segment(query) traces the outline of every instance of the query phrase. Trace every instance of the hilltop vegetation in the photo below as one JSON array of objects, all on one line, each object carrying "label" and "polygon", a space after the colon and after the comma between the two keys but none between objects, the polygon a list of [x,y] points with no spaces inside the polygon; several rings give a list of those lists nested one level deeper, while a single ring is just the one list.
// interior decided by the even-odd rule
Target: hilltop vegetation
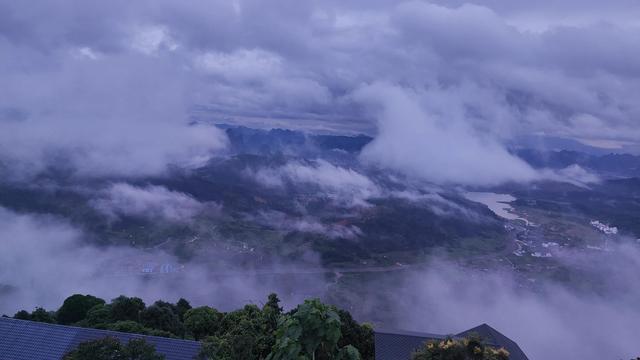
[{"label": "hilltop vegetation", "polygon": [[416,350],[412,355],[411,360],[509,360],[509,352],[503,348],[495,348],[485,345],[480,337],[472,335],[468,337],[459,339],[447,338],[443,340],[434,340],[425,342],[422,347]]},{"label": "hilltop vegetation", "polygon": [[[208,306],[192,307],[187,300],[181,298],[175,304],[159,300],[148,306],[140,298],[120,296],[109,302],[91,295],[74,294],[66,299],[58,310],[53,311],[37,308],[31,312],[20,310],[13,317],[19,319],[140,334],[200,341],[202,345],[198,360],[211,360],[259,359],[264,360],[374,360],[374,332],[370,325],[357,323],[348,312],[323,303],[316,299],[308,300],[287,312],[283,311],[277,294],[270,294],[264,306],[250,304],[232,312],[223,312]],[[509,360],[509,354],[506,350],[487,346],[480,337],[472,335],[464,338],[427,341],[413,353],[411,360]],[[124,345],[113,337],[99,339],[85,342],[65,355],[64,360],[163,360],[164,356],[156,352],[155,348],[143,339],[133,339]]]},{"label": "hilltop vegetation", "polygon": [[127,344],[123,345],[116,339],[112,337],[105,338],[82,343],[75,349],[66,354],[62,360],[163,360],[166,358],[162,355],[157,353],[154,346],[148,343],[143,339],[132,339]]},{"label": "hilltop vegetation", "polygon": [[[202,342],[201,359],[259,359],[282,360],[294,358],[299,359],[323,359],[364,360],[373,359],[373,331],[370,325],[357,323],[348,312],[322,303],[318,299],[307,300],[287,313],[280,307],[277,295],[271,294],[262,308],[252,303],[232,312],[222,312],[209,306],[193,307],[184,298],[172,303],[159,300],[148,307],[141,298],[120,296],[109,302],[91,295],[74,294],[66,299],[60,308],[52,312],[39,307],[30,312],[23,310],[15,314],[14,318],[28,320],[174,338],[190,339]],[[84,359],[81,354],[91,351],[149,351],[144,344],[116,344],[112,339],[96,343],[85,344],[69,355],[67,359]]]}]

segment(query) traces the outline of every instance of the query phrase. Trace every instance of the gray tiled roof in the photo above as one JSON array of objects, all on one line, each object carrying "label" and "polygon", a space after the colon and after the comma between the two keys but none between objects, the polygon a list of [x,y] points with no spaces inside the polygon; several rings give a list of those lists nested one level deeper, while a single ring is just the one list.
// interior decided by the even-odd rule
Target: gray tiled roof
[{"label": "gray tiled roof", "polygon": [[[448,336],[444,335],[396,330],[375,330],[375,360],[409,360],[413,352],[424,344],[427,340],[441,340]],[[526,356],[518,346],[517,344],[496,330],[485,324],[479,326],[451,336],[453,338],[457,338],[464,337],[472,333],[476,333],[482,337],[487,345],[494,347],[503,347],[510,352],[510,360],[528,360]]]},{"label": "gray tiled roof", "polygon": [[123,343],[127,343],[130,339],[142,338],[155,347],[157,352],[164,355],[166,360],[192,360],[199,353],[200,343],[193,341],[141,335],[102,330],[50,324],[7,318],[0,318],[0,360],[59,360],[68,352],[76,347],[81,342],[103,338],[109,336],[119,339]]},{"label": "gray tiled roof", "polygon": [[374,336],[375,356],[375,360],[409,360],[412,352],[419,348],[426,340],[443,339],[446,337],[441,335],[395,330],[376,330]]}]

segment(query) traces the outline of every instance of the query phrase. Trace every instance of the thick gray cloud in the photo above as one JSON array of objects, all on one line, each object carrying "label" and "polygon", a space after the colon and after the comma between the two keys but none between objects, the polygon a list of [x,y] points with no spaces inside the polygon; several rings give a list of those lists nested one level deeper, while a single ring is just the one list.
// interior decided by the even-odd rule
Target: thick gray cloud
[{"label": "thick gray cloud", "polygon": [[[223,136],[215,130],[185,126],[189,114],[219,120],[326,130],[372,131],[395,142],[401,142],[372,120],[381,117],[353,96],[364,88],[381,82],[414,94],[430,115],[459,124],[472,138],[480,138],[496,150],[487,153],[487,163],[505,140],[521,134],[545,134],[578,139],[587,143],[614,148],[638,142],[640,108],[634,94],[640,93],[640,28],[637,21],[640,5],[634,1],[594,2],[551,2],[445,1],[302,2],[287,0],[269,2],[240,0],[179,3],[168,1],[109,2],[85,1],[45,1],[27,5],[16,1],[0,1],[0,73],[4,82],[0,94],[0,137],[3,161],[26,171],[38,171],[58,156],[71,157],[70,165],[86,173],[145,174],[161,172],[170,163],[198,163],[225,145]],[[526,170],[512,179],[528,177]],[[523,167],[516,165],[511,170],[516,173]]]},{"label": "thick gray cloud", "polygon": [[279,230],[288,231],[297,231],[323,235],[333,239],[354,239],[363,235],[361,229],[353,225],[346,225],[331,223],[323,223],[312,217],[291,217],[284,213],[276,211],[264,211],[256,215],[247,215],[248,218],[263,225],[275,228]]},{"label": "thick gray cloud", "polygon": [[[247,0],[141,1],[56,0],[32,2],[0,0],[0,174],[23,179],[53,165],[67,168],[82,176],[130,176],[162,174],[169,166],[197,166],[225,148],[226,136],[213,127],[189,125],[192,118],[329,131],[371,132],[376,138],[361,155],[367,162],[438,183],[487,184],[561,177],[583,185],[598,180],[575,166],[553,174],[537,172],[507,152],[502,143],[519,135],[543,134],[576,139],[589,144],[614,148],[640,141],[640,3],[635,0],[599,1],[591,0],[539,1],[455,0],[425,1],[362,0],[350,1]],[[561,352],[564,357],[602,358],[609,355],[632,356],[638,309],[598,299],[583,298],[562,288],[552,288],[547,299],[517,292],[512,282],[501,277],[477,286],[464,282],[462,294],[450,286],[466,276],[442,271],[409,279],[402,289],[417,289],[404,308],[425,308],[424,317],[411,313],[404,323],[417,318],[433,318],[434,331],[468,327],[489,318],[542,359]],[[202,283],[209,269],[194,267],[175,282],[145,282],[133,276],[113,282],[112,265],[123,258],[146,259],[150,254],[122,249],[100,249],[83,246],[83,234],[72,226],[46,217],[19,215],[0,208],[0,281],[19,288],[0,304],[0,312],[38,305],[53,307],[72,292],[90,292],[107,297],[125,293],[151,298],[181,293],[211,303],[233,303],[280,288],[250,281],[225,280],[215,284]],[[380,186],[357,171],[319,162],[310,165],[294,163],[253,175],[276,187],[287,181],[317,185],[334,197],[359,205],[380,194]],[[201,205],[181,194],[153,188],[119,187],[103,195],[101,206],[115,213],[151,213],[161,218],[189,219]],[[281,228],[357,237],[358,230],[322,225],[315,219],[280,218]],[[404,192],[392,196],[435,202],[444,214],[458,211],[436,195]],[[616,269],[609,272],[628,286],[637,279],[637,264],[629,267],[635,274]],[[554,353],[547,344],[564,340],[566,346]],[[156,260],[176,261],[166,254],[151,254]],[[638,295],[633,291],[630,303],[637,304]]]},{"label": "thick gray cloud", "polygon": [[[212,153],[223,148],[226,140],[221,132],[213,128],[187,125],[187,90],[191,83],[190,75],[179,69],[172,60],[141,54],[104,55],[87,48],[66,48],[51,55],[37,54],[35,60],[29,56],[24,65],[19,58],[12,64],[12,58],[4,58],[3,86],[1,90],[0,108],[4,116],[0,121],[0,150],[3,160],[27,173],[36,172],[57,160],[66,159],[65,164],[84,175],[144,175],[162,173],[168,164],[196,165],[204,160]],[[1,49],[18,57],[23,56],[25,50],[0,43]],[[44,67],[30,68],[29,61],[45,61]]]},{"label": "thick gray cloud", "polygon": [[219,205],[201,203],[187,194],[170,190],[165,187],[148,185],[144,187],[135,186],[124,183],[114,183],[102,192],[101,196],[91,201],[93,207],[111,219],[118,219],[121,215],[147,218],[160,221],[183,222],[188,222],[201,212],[207,210],[207,216],[215,215],[220,209]]},{"label": "thick gray cloud", "polygon": [[309,163],[290,162],[285,165],[275,168],[261,168],[255,171],[246,171],[247,175],[255,179],[261,184],[267,187],[282,187],[288,182],[305,186],[318,186],[326,196],[338,204],[350,207],[359,206],[368,206],[367,199],[382,196],[382,190],[379,186],[366,176],[353,169],[337,166],[323,160],[317,160]]},{"label": "thick gray cloud", "polygon": [[409,93],[401,88],[380,84],[376,84],[361,89],[356,93],[356,97],[377,104],[383,104],[378,123],[379,134],[363,151],[361,156],[365,161],[369,161],[439,183],[484,184],[495,184],[510,180],[527,181],[534,180],[537,176],[536,172],[523,161],[507,152],[501,145],[491,138],[483,138],[462,119],[451,117],[442,117],[422,109],[416,93]]}]

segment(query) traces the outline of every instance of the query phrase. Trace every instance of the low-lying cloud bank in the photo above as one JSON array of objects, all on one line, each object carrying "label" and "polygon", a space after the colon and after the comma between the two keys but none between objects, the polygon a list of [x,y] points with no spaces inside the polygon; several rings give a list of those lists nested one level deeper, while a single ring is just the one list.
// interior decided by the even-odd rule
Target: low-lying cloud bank
[{"label": "low-lying cloud bank", "polygon": [[539,170],[541,180],[548,180],[568,183],[582,187],[587,187],[593,184],[597,184],[603,180],[597,175],[585,169],[578,165],[574,164],[562,169],[557,170],[543,169]]},{"label": "low-lying cloud bank", "polygon": [[353,239],[363,235],[361,229],[353,225],[347,225],[332,223],[327,224],[311,217],[294,217],[288,216],[284,213],[276,211],[266,211],[254,216],[250,216],[251,221],[283,231],[290,232],[300,232],[323,235],[333,239]]},{"label": "low-lying cloud bank", "polygon": [[188,222],[200,212],[208,209],[209,216],[219,211],[219,206],[212,204],[203,204],[187,194],[170,190],[165,187],[149,185],[142,187],[135,186],[124,183],[114,183],[102,192],[101,196],[91,201],[91,205],[97,210],[112,220],[118,219],[122,215],[146,218],[159,221]]},{"label": "low-lying cloud bank", "polygon": [[[229,262],[222,268],[211,268],[205,263],[191,262],[182,266],[174,256],[158,251],[144,251],[127,247],[115,247],[99,248],[87,245],[84,233],[58,218],[15,213],[0,207],[0,226],[3,230],[0,234],[0,290],[0,314],[12,315],[19,309],[32,309],[37,306],[56,310],[66,297],[75,293],[88,293],[108,299],[124,294],[130,296],[138,296],[149,302],[161,299],[174,301],[181,297],[189,298],[196,304],[206,304],[225,309],[236,308],[248,302],[259,303],[272,291],[282,295],[285,304],[293,304],[309,296],[319,296],[323,279],[321,275],[307,274],[299,278],[293,275],[287,276],[285,281],[276,276],[267,276],[263,274],[295,274],[298,264],[277,262],[260,272],[255,272],[250,269],[239,269]],[[143,276],[142,271],[145,264],[157,265],[168,264],[178,272]],[[218,255],[214,263],[223,265],[226,261]]]},{"label": "low-lying cloud bank", "polygon": [[[509,272],[484,271],[464,269],[451,263],[436,260],[424,270],[411,271],[399,278],[394,277],[392,282],[376,281],[376,285],[366,293],[360,295],[371,300],[360,303],[359,308],[374,314],[385,301],[391,304],[391,326],[409,330],[438,333],[455,333],[486,322],[516,341],[532,359],[623,359],[636,357],[640,352],[635,329],[640,318],[640,309],[637,305],[640,298],[640,292],[633,286],[638,280],[640,252],[637,246],[623,245],[606,254],[583,256],[581,266],[588,275],[606,282],[606,293],[598,295],[590,292],[578,291],[563,285],[550,283],[524,287],[521,275]],[[569,257],[566,261],[575,261],[577,257]]]},{"label": "low-lying cloud bank", "polygon": [[[363,321],[383,316],[388,322],[380,325],[430,332],[455,332],[483,323],[488,323],[516,340],[533,359],[574,358],[590,359],[615,358],[629,358],[638,354],[636,330],[640,317],[640,292],[632,285],[638,282],[640,252],[636,244],[611,245],[609,251],[558,254],[555,259],[604,284],[599,293],[574,289],[568,285],[532,283],[520,274],[504,269],[500,272],[472,270],[436,260],[422,270],[415,268],[402,274],[377,277],[374,282],[360,284],[342,291],[344,297],[337,305],[358,304],[355,311]],[[144,264],[172,264],[176,269],[182,266],[171,255],[128,248],[98,248],[87,245],[82,232],[57,218],[16,213],[0,208],[1,243],[0,262],[0,284],[5,286],[0,294],[0,313],[12,314],[19,309],[41,306],[54,310],[71,293],[89,293],[108,298],[123,294],[139,296],[150,302],[159,298],[175,301],[177,297],[187,297],[197,304],[209,304],[223,309],[236,308],[246,302],[259,303],[271,291],[279,292],[287,305],[312,296],[328,296],[329,283],[318,264],[304,268],[294,263],[281,263],[266,269],[250,269],[234,268],[231,264],[222,272],[201,262],[187,263],[179,272],[165,275],[143,276],[139,272]],[[323,227],[306,220],[299,222],[282,217],[280,225],[294,229],[324,232],[349,230]],[[269,222],[277,218],[273,214],[268,214]]]},{"label": "low-lying cloud bank", "polygon": [[302,163],[293,161],[277,168],[260,168],[254,171],[247,170],[247,174],[264,186],[282,188],[289,183],[304,186],[315,186],[335,202],[347,206],[366,206],[366,199],[382,195],[381,188],[368,177],[353,169],[335,165],[320,159],[312,162]]}]

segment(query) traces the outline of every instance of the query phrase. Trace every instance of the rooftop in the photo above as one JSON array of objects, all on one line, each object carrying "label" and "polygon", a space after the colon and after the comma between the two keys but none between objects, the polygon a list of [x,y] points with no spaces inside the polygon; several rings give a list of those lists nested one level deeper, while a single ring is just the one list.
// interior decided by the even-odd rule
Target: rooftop
[{"label": "rooftop", "polygon": [[498,348],[503,346],[510,354],[510,360],[528,360],[528,358],[516,343],[493,328],[486,324],[481,325],[456,334],[446,335],[427,333],[390,329],[375,330],[375,360],[409,360],[412,353],[421,346],[425,341],[432,340],[441,340],[448,337],[457,338],[462,338],[474,333],[482,337],[487,345]]},{"label": "rooftop", "polygon": [[149,343],[155,346],[157,352],[164,355],[166,360],[192,360],[198,353],[200,349],[200,343],[193,341],[102,330],[43,323],[0,317],[0,360],[51,360],[60,359],[67,353],[77,347],[80,343],[110,336],[117,338],[120,342],[125,343],[132,339],[144,339]]}]

